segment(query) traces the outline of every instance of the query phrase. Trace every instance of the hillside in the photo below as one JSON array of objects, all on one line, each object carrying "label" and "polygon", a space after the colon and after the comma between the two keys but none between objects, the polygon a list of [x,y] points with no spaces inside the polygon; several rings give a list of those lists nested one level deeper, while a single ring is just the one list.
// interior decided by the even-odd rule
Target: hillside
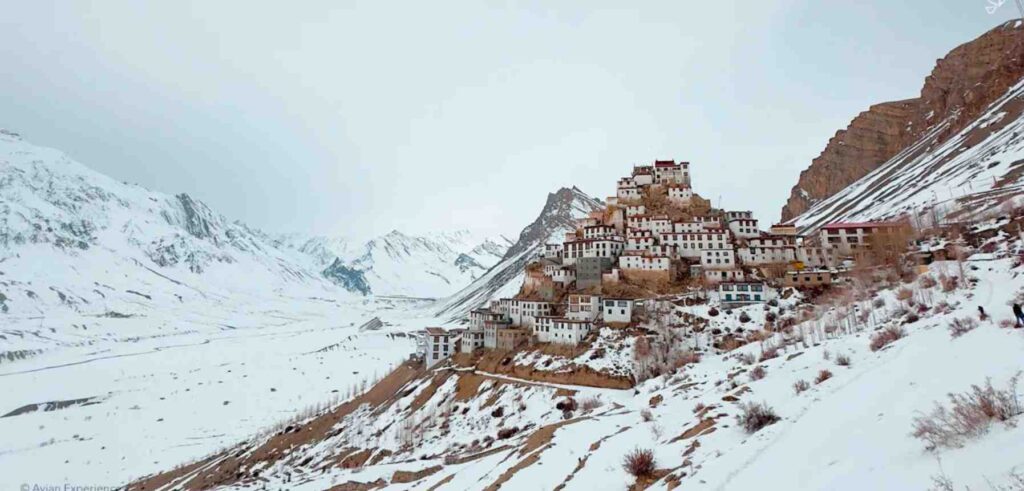
[{"label": "hillside", "polygon": [[[822,152],[801,175],[782,210],[782,221],[788,221],[802,214],[883,166],[891,168],[918,165],[933,174],[944,172],[937,168],[951,158],[950,151],[974,151],[960,159],[959,163],[967,162],[976,168],[976,172],[966,172],[941,184],[952,188],[954,197],[974,193],[978,186],[985,186],[984,179],[1001,178],[1014,169],[986,173],[980,158],[992,152],[1010,152],[985,142],[994,129],[977,124],[991,113],[993,104],[999,104],[1024,76],[1024,29],[1019,21],[1011,21],[989,31],[973,41],[961,45],[939,60],[916,98],[878,104],[857,116],[846,129],[838,131]],[[1010,124],[1020,116],[1019,108],[1003,101],[1004,125]],[[893,202],[891,209],[907,198],[878,194],[869,199],[881,198]],[[940,200],[950,198],[948,188],[934,187]],[[1011,175],[1008,181],[994,187],[1006,187],[1016,181],[1016,175]],[[943,144],[947,151],[933,151]]]},{"label": "hillside", "polygon": [[[927,489],[940,481],[971,489],[1012,484],[1024,461],[1021,406],[1013,401],[1008,422],[988,421],[964,439],[930,450],[930,441],[912,436],[920,417],[948,402],[947,393],[962,393],[989,380],[994,388],[1021,396],[1011,379],[1024,368],[1022,331],[1008,328],[1010,302],[1024,293],[1024,277],[1017,257],[1024,249],[1019,239],[1002,231],[1009,224],[1004,220],[978,227],[979,250],[963,266],[968,275],[960,288],[946,278],[960,268],[954,262],[936,261],[917,282],[881,282],[863,295],[808,304],[794,296],[775,307],[749,306],[713,315],[707,306],[673,306],[676,315],[696,317],[744,332],[751,342],[735,349],[708,346],[705,335],[691,335],[685,342],[704,353],[703,358],[624,390],[526,380],[463,366],[460,360],[427,373],[405,365],[391,374],[364,395],[204,459],[132,484],[128,489],[241,489],[261,486],[297,489],[756,489],[770,483],[771,489]],[[637,482],[622,468],[623,457],[635,448],[650,449],[655,460],[653,475]],[[748,427],[740,420],[751,403],[763,403],[779,418]],[[766,308],[780,317],[804,318],[786,329],[763,330]],[[632,359],[633,346],[616,349],[616,358]],[[995,317],[977,323],[978,305]],[[752,318],[747,325],[737,319],[744,312]],[[953,332],[953,325],[967,326],[964,332]]]}]

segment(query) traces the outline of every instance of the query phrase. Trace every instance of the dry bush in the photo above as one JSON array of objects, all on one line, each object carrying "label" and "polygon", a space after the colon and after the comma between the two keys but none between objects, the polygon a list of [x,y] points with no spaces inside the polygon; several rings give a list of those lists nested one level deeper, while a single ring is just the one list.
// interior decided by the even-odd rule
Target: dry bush
[{"label": "dry bush", "polygon": [[577,403],[575,399],[571,397],[568,397],[556,403],[556,409],[562,411],[575,411],[577,408]]},{"label": "dry bush", "polygon": [[957,338],[978,327],[978,322],[972,317],[965,317],[961,318],[955,318],[949,323],[948,328],[950,334],[952,338]]},{"label": "dry bush", "polygon": [[872,300],[872,306],[876,309],[881,309],[885,307],[885,300],[879,297]]},{"label": "dry bush", "polygon": [[944,274],[940,274],[939,281],[941,288],[944,293],[948,293],[952,292],[956,290],[958,286],[958,278],[954,276],[949,276]]},{"label": "dry bush", "polygon": [[738,319],[740,323],[746,323],[751,321],[751,319],[749,315],[745,311],[740,314]]},{"label": "dry bush", "polygon": [[833,374],[828,370],[824,369],[819,371],[819,373],[815,379],[815,384],[820,384],[827,380],[831,378]]},{"label": "dry bush", "polygon": [[759,365],[750,370],[749,376],[752,381],[762,380],[766,375],[766,371],[764,367]]},{"label": "dry bush", "polygon": [[940,447],[954,448],[962,446],[967,440],[985,434],[994,422],[1002,422],[1010,426],[1014,424],[1012,419],[1024,412],[1017,389],[1018,381],[1022,373],[1019,372],[1010,379],[1006,389],[997,389],[992,386],[990,379],[986,379],[985,386],[972,385],[971,390],[958,394],[949,394],[949,407],[936,403],[932,412],[914,418],[912,436],[924,440],[928,450],[934,450]]},{"label": "dry bush", "polygon": [[904,302],[910,301],[913,297],[913,292],[910,288],[902,287],[897,290],[896,295],[897,300]]},{"label": "dry bush", "polygon": [[779,421],[781,419],[766,403],[747,403],[740,406],[741,412],[737,417],[739,423],[748,434],[752,434],[767,426]]},{"label": "dry bush", "polygon": [[649,449],[642,449],[638,447],[626,455],[623,460],[623,467],[628,473],[637,478],[644,478],[653,476],[656,469],[656,462],[653,452]]},{"label": "dry bush", "polygon": [[653,420],[653,413],[648,409],[644,409],[640,412],[641,418],[644,422],[649,422]]},{"label": "dry bush", "polygon": [[900,326],[889,326],[873,335],[870,339],[870,347],[871,351],[877,351],[897,340],[905,336],[905,332]]},{"label": "dry bush", "polygon": [[712,317],[714,317],[718,316],[720,312],[715,308],[713,307],[708,310],[708,315]]},{"label": "dry bush", "polygon": [[772,347],[762,351],[761,355],[759,359],[760,362],[764,362],[768,360],[776,358],[779,356],[777,347]]},{"label": "dry bush", "polygon": [[803,380],[799,380],[793,384],[794,392],[798,395],[803,392],[809,389],[811,385],[807,381]]},{"label": "dry bush", "polygon": [[694,407],[693,411],[695,414],[700,412],[707,408],[706,404],[702,403],[704,402],[700,402]]},{"label": "dry bush", "polygon": [[1016,326],[1016,324],[1013,320],[1007,319],[1003,319],[999,321],[999,326],[1002,328],[1012,328]]},{"label": "dry bush", "polygon": [[583,399],[580,403],[579,407],[582,411],[587,412],[592,411],[603,406],[603,402],[599,398],[595,396],[591,396]]},{"label": "dry bush", "polygon": [[849,356],[844,354],[840,354],[836,356],[835,364],[841,366],[851,366],[851,360]]},{"label": "dry bush", "polygon": [[497,439],[501,440],[510,438],[520,431],[518,427],[511,427],[509,428],[503,428],[498,430],[497,435]]},{"label": "dry bush", "polygon": [[823,353],[823,359],[826,360],[830,360],[831,358],[831,354],[829,350],[824,350]]},{"label": "dry bush", "polygon": [[756,360],[755,356],[751,353],[742,353],[737,356],[737,358],[740,362],[745,365],[749,365],[753,364]]},{"label": "dry bush", "polygon": [[930,289],[936,286],[937,282],[933,276],[929,275],[924,275],[919,278],[918,283],[920,287],[926,289]]}]

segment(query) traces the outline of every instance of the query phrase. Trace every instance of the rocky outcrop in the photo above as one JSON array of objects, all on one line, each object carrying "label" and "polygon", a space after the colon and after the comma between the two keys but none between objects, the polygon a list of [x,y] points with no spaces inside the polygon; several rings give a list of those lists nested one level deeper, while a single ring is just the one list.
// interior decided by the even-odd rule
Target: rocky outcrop
[{"label": "rocky outcrop", "polygon": [[359,270],[348,267],[339,259],[335,259],[335,261],[322,272],[323,276],[332,282],[349,291],[361,293],[363,295],[369,295],[371,292],[371,288],[363,272]]},{"label": "rocky outcrop", "polygon": [[935,143],[942,143],[972,122],[993,102],[1000,97],[1024,75],[1024,28],[1015,21],[1010,21],[953,50],[937,62],[917,98],[874,105],[856,117],[846,129],[838,131],[822,152],[801,175],[782,211],[782,221],[788,221],[806,211],[815,204],[833,195],[880,166],[929,132],[936,132]]}]

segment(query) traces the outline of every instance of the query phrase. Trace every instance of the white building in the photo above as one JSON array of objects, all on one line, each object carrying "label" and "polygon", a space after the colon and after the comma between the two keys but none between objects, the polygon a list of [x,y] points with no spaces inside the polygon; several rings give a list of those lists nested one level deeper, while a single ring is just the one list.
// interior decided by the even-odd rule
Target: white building
[{"label": "white building", "polygon": [[570,294],[567,299],[567,303],[565,317],[569,319],[593,321],[597,319],[600,313],[600,297],[596,295],[578,294]]},{"label": "white building", "polygon": [[632,320],[632,316],[634,301],[630,299],[605,298],[601,300],[602,306],[602,316],[605,323],[630,323]]},{"label": "white building", "polygon": [[672,233],[699,233],[705,230],[704,224],[702,222],[692,221],[687,221],[683,222],[674,222]]},{"label": "white building", "polygon": [[641,198],[641,193],[639,188],[635,186],[631,186],[627,187],[618,187],[616,193],[616,197],[620,200],[636,200]]},{"label": "white building", "polygon": [[775,297],[775,290],[762,282],[730,282],[721,282],[717,287],[718,299],[722,306],[726,308],[730,308],[759,303],[763,303]]},{"label": "white building", "polygon": [[695,216],[692,220],[702,224],[705,229],[717,229],[722,227],[721,221],[718,217],[700,216]]},{"label": "white building", "polygon": [[706,249],[701,251],[701,255],[700,264],[705,271],[712,270],[733,269],[738,267],[734,250],[730,248],[722,249]]},{"label": "white building", "polygon": [[646,207],[643,205],[628,205],[626,208],[626,216],[629,217],[642,215],[646,215]]},{"label": "white building", "polygon": [[637,186],[648,186],[654,183],[654,174],[652,166],[634,166],[632,174],[632,178]]},{"label": "white building", "polygon": [[775,236],[763,236],[755,238],[748,239],[746,246],[738,249],[738,255],[741,262],[747,265],[761,265],[794,262],[797,258],[796,247],[790,244],[786,238]]},{"label": "white building", "polygon": [[646,251],[651,249],[656,243],[656,241],[654,237],[648,234],[647,236],[641,236],[629,237],[626,242],[624,252],[633,251]]},{"label": "white building", "polygon": [[580,320],[561,318],[553,320],[551,331],[549,337],[549,342],[559,344],[577,345],[590,333],[593,327],[593,323],[589,320]]},{"label": "white building", "polygon": [[593,239],[579,239],[564,243],[563,264],[568,265],[575,264],[577,259],[585,257],[592,257],[614,259],[623,252],[625,245],[625,241],[617,237],[609,237],[611,238]]},{"label": "white building", "polygon": [[541,316],[551,315],[553,305],[549,302],[528,300],[512,299],[509,314],[512,324],[525,327],[532,328],[536,317]]},{"label": "white building", "polygon": [[881,231],[891,231],[899,227],[899,223],[887,222],[861,222],[859,223],[834,223],[826,225],[819,230],[820,244],[826,248],[835,249],[842,255],[851,255],[855,250],[867,247],[870,236]]},{"label": "white building", "polygon": [[511,320],[490,320],[485,321],[483,330],[484,334],[484,347],[488,349],[496,349],[497,345],[497,332],[502,329],[507,329],[511,328]]},{"label": "white building", "polygon": [[737,268],[738,269],[712,269],[704,270],[703,273],[705,281],[710,285],[714,285],[726,281],[743,281],[745,276],[742,270]]},{"label": "white building", "polygon": [[725,249],[731,247],[731,241],[730,232],[724,229],[710,229],[703,232],[693,233],[667,233],[659,235],[661,244],[675,246],[679,257],[699,259],[702,251],[710,249]]},{"label": "white building", "polygon": [[655,256],[636,251],[622,254],[619,258],[619,267],[623,272],[638,271],[644,271],[667,272],[671,270],[671,259],[666,256]]},{"label": "white building", "polygon": [[667,161],[656,161],[654,165],[654,178],[656,182],[663,184],[684,185],[689,186],[690,182],[689,167],[689,162],[684,162],[676,163],[671,160]]},{"label": "white building", "polygon": [[[758,228],[758,220],[751,218],[733,218],[728,221],[728,227],[733,235],[738,238],[751,238],[759,236],[761,232]],[[731,213],[738,213],[736,212],[728,212]]]},{"label": "white building", "polygon": [[562,284],[564,286],[571,284],[576,280],[576,273],[574,268],[562,266],[557,270],[552,273],[551,278],[553,282]]},{"label": "white building", "polygon": [[422,354],[426,368],[430,368],[436,365],[441,361],[449,357],[456,352],[457,346],[457,341],[459,337],[457,332],[449,332],[444,329],[435,327],[428,327],[424,333],[424,344],[422,345],[425,349]]},{"label": "white building", "polygon": [[584,239],[593,239],[611,237],[615,235],[616,233],[615,229],[609,225],[598,224],[584,227],[583,230],[583,235]]},{"label": "white building", "polygon": [[839,250],[807,245],[803,245],[796,248],[796,260],[802,262],[805,267],[814,268],[835,268],[839,263]]},{"label": "white building", "polygon": [[667,186],[667,191],[668,199],[670,202],[679,206],[685,206],[691,203],[693,196],[693,192],[691,188],[687,186],[675,185]]},{"label": "white building", "polygon": [[542,255],[544,258],[553,259],[559,258],[562,256],[563,248],[563,244],[556,244],[546,243]]}]

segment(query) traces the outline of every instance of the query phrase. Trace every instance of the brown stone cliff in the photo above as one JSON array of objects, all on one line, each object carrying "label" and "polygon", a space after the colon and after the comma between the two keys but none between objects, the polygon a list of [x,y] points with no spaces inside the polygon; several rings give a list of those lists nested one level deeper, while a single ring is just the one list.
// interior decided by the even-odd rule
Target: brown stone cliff
[{"label": "brown stone cliff", "polygon": [[[782,210],[782,220],[787,221],[801,214],[816,203],[833,195],[881,165],[934,128],[939,131],[938,142],[945,141],[980,115],[989,104],[1001,96],[1024,76],[1024,26],[1016,26],[1016,21],[1010,21],[991,30],[974,40],[957,47],[937,62],[917,98],[874,105],[856,117],[846,129],[838,131],[822,152],[801,175]],[[949,123],[945,128],[937,129],[942,123]]]}]

